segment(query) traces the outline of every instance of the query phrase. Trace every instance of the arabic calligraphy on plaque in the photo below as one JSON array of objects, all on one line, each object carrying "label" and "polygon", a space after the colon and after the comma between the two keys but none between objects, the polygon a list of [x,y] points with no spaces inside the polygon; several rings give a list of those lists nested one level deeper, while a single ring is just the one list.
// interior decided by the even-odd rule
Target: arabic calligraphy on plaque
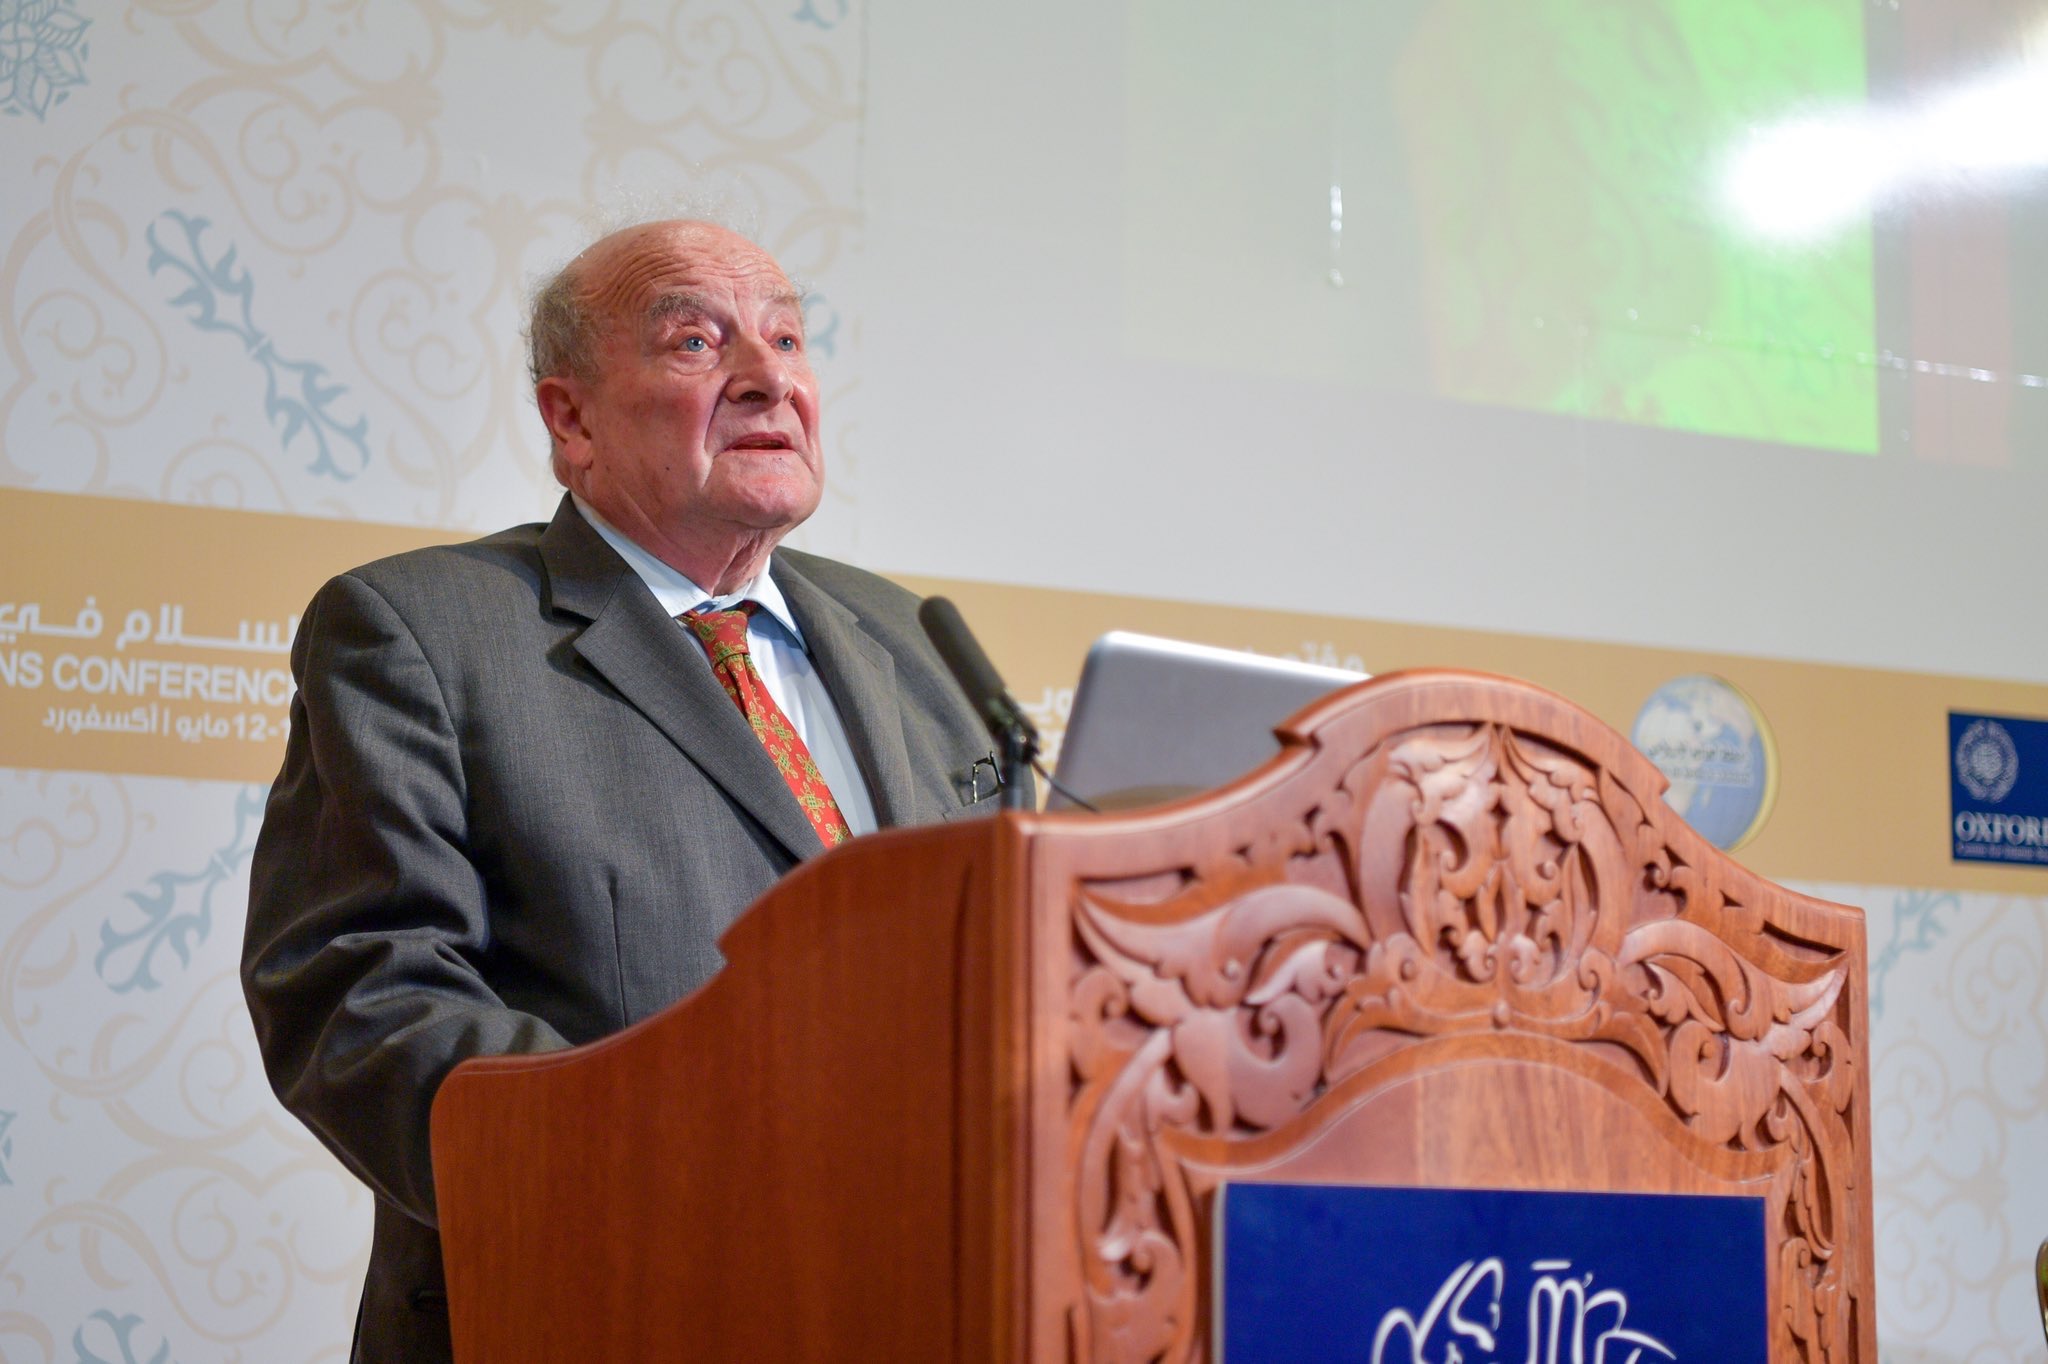
[{"label": "arabic calligraphy on plaque", "polygon": [[1576,1270],[1567,1259],[1538,1259],[1528,1266],[1534,1277],[1519,1304],[1525,1349],[1506,1353],[1512,1298],[1507,1266],[1499,1256],[1468,1260],[1456,1267],[1419,1314],[1398,1307],[1383,1314],[1372,1342],[1371,1364],[1651,1364],[1678,1359],[1674,1352],[1655,1337],[1627,1325],[1629,1305],[1626,1295],[1617,1288],[1594,1288],[1595,1274]]}]

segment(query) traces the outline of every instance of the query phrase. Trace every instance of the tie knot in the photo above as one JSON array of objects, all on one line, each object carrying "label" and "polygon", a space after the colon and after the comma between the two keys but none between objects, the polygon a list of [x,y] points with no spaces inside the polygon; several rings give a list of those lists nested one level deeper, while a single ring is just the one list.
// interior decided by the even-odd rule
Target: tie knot
[{"label": "tie knot", "polygon": [[747,624],[758,604],[748,599],[730,610],[704,610],[687,612],[680,619],[691,628],[709,653],[714,666],[731,655],[748,655]]}]

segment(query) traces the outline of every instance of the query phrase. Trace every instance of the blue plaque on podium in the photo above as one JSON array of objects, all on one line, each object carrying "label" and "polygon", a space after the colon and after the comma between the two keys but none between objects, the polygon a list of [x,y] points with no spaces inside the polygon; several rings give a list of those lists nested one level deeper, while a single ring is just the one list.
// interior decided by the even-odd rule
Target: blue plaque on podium
[{"label": "blue plaque on podium", "polygon": [[1763,1199],[1750,1197],[1497,1191],[1232,1183],[1218,1191],[1214,1296],[1219,1364],[1590,1364],[1767,1364],[1767,1324]]}]

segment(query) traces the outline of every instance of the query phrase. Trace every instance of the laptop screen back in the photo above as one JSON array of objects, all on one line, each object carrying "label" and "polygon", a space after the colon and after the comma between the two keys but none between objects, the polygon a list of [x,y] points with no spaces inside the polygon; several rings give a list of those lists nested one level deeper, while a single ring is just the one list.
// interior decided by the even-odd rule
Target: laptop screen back
[{"label": "laptop screen back", "polygon": [[[1253,770],[1280,751],[1273,729],[1307,705],[1340,688],[1365,680],[1366,674],[1120,631],[1107,634],[1090,648],[1054,774],[1061,786],[1102,809],[1130,809],[1173,800],[1214,788]],[[1056,790],[1048,800],[1047,809],[1075,808]]]}]

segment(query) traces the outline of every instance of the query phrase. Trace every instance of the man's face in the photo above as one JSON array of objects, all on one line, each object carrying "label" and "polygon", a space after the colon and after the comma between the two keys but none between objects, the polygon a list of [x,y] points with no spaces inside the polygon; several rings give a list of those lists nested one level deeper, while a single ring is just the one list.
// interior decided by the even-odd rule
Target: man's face
[{"label": "man's face", "polygon": [[602,327],[593,377],[544,379],[536,394],[554,437],[564,481],[610,522],[660,556],[716,554],[736,537],[782,534],[808,517],[819,504],[823,483],[817,386],[806,355],[800,298],[772,257],[734,234],[702,223],[661,223],[628,230],[594,246],[579,267],[587,305]]}]

